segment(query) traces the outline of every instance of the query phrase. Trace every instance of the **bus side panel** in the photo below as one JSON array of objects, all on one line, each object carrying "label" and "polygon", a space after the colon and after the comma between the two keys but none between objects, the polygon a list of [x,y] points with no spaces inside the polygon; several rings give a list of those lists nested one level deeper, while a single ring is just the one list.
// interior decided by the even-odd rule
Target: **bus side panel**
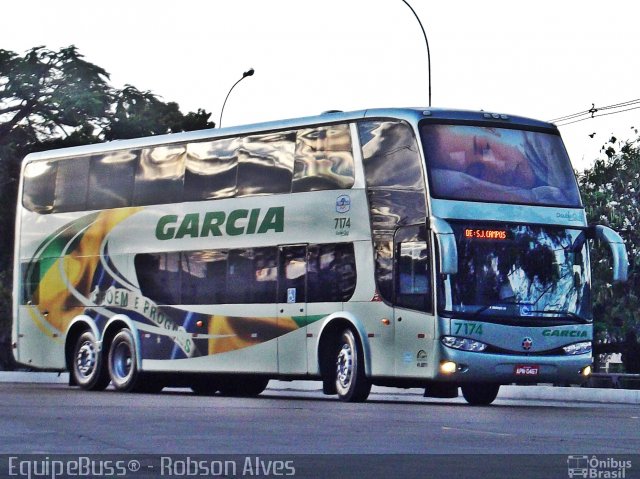
[{"label": "bus side panel", "polygon": [[142,359],[142,369],[146,371],[169,372],[206,372],[229,373],[248,373],[276,375],[275,362],[277,342],[275,339],[247,348],[219,353],[214,355],[172,360]]},{"label": "bus side panel", "polygon": [[371,365],[371,376],[392,376],[394,373],[394,333],[393,308],[380,301],[372,301],[368,302],[348,302],[344,304],[344,310],[361,320],[367,334],[367,338],[362,338],[363,342],[368,341],[370,349]]},{"label": "bus side panel", "polygon": [[18,331],[16,355],[15,359],[20,363],[30,367],[60,370],[65,369],[64,346],[64,337],[48,323],[37,307],[24,305],[17,308],[16,321],[16,330]]}]

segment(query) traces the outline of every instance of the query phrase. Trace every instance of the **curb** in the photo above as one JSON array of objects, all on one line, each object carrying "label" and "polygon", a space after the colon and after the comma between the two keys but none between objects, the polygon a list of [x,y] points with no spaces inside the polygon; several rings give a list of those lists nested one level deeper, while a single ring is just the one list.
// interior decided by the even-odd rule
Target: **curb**
[{"label": "curb", "polygon": [[[510,385],[501,387],[498,399],[507,400],[529,400],[626,404],[640,404],[640,390],[606,389],[602,388],[556,387],[547,385],[525,386],[515,386]],[[0,371],[0,383],[29,383],[68,384],[69,378],[68,373]],[[284,392],[321,392],[321,383],[317,381],[288,381],[272,380],[267,389]],[[373,395],[413,396],[422,397],[423,389],[405,389],[375,386],[371,389]]]}]

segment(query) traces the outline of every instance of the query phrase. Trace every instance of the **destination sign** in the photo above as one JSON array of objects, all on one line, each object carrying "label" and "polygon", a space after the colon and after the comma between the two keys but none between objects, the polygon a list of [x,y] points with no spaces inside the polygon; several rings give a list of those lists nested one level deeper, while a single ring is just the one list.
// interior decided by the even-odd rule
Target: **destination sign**
[{"label": "destination sign", "polygon": [[468,228],[464,228],[464,237],[467,239],[499,240],[505,240],[510,239],[507,229],[486,229]]}]

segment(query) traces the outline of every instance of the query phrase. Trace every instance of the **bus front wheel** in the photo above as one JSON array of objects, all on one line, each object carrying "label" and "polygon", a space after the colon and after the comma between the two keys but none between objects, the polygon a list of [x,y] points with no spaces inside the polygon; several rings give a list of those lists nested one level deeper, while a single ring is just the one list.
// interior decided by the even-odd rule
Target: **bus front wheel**
[{"label": "bus front wheel", "polygon": [[491,404],[496,398],[500,388],[500,384],[484,383],[471,383],[469,384],[465,384],[461,386],[462,393],[466,401],[471,405],[476,405],[485,406]]},{"label": "bus front wheel", "polygon": [[107,371],[103,364],[103,357],[98,349],[97,341],[95,336],[92,331],[84,331],[78,338],[75,344],[71,359],[71,373],[75,381],[82,389],[98,391],[103,390],[108,386],[110,379]]},{"label": "bus front wheel", "polygon": [[359,343],[351,329],[346,329],[341,335],[338,344],[336,362],[336,376],[335,383],[337,392],[339,399],[348,402],[362,402],[366,400],[371,390],[371,383],[365,375],[364,366],[364,356]]}]

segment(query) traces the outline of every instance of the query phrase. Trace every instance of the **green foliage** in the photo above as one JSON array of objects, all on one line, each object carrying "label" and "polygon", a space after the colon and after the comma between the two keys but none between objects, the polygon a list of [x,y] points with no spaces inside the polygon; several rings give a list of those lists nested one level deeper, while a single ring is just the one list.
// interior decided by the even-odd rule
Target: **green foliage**
[{"label": "green foliage", "polygon": [[56,52],[40,47],[32,48],[22,57],[5,50],[0,50],[0,143],[6,143],[7,139],[16,129],[23,141],[35,142],[59,135],[68,136],[68,130],[78,128],[86,124],[98,126],[107,118],[113,93],[108,84],[108,75],[106,71],[89,62],[85,61],[73,45]]},{"label": "green foliage", "polygon": [[629,281],[624,284],[611,284],[611,258],[607,246],[596,243],[592,251],[593,296],[596,327],[601,336],[622,338],[627,331],[640,330],[640,230],[638,226],[640,222],[640,145],[638,140],[631,142],[620,142],[613,136],[602,150],[608,158],[597,160],[592,168],[583,172],[579,177],[580,184],[589,222],[609,226],[621,235],[625,243],[629,257]]},{"label": "green foliage", "polygon": [[175,102],[165,103],[149,91],[141,91],[130,85],[120,90],[110,86],[108,73],[104,69],[85,60],[74,45],[54,51],[41,46],[29,50],[22,56],[7,50],[0,49],[0,196],[8,207],[1,210],[0,219],[0,369],[7,364],[6,350],[10,335],[10,301],[15,211],[10,205],[16,205],[20,162],[30,152],[96,143],[104,141],[210,128],[216,125],[209,121],[210,114],[201,109],[184,115]]},{"label": "green foliage", "polygon": [[103,69],[85,60],[74,45],[55,51],[40,47],[33,48],[22,57],[12,52],[0,49],[0,145],[17,145],[22,155],[30,151],[47,148],[70,146],[108,140],[130,138],[215,127],[214,123],[209,121],[210,114],[202,110],[185,115],[180,112],[178,104],[173,102],[165,103],[149,91],[141,91],[130,85],[121,90],[113,88],[109,83],[109,74]]}]

